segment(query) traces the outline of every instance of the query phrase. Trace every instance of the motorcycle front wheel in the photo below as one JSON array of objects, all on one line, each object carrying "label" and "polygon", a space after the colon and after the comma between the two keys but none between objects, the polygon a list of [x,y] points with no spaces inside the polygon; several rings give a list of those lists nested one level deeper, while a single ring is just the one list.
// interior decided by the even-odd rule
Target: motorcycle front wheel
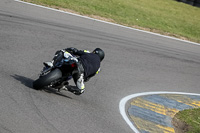
[{"label": "motorcycle front wheel", "polygon": [[36,80],[33,82],[33,88],[37,90],[39,90],[46,86],[50,85],[52,82],[57,80],[62,77],[62,72],[58,69],[56,69],[43,76],[41,76]]}]

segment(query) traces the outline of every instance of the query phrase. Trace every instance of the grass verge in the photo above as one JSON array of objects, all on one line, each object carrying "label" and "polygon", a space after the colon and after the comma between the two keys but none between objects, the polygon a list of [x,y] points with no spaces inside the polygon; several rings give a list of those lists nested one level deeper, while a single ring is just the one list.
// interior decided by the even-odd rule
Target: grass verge
[{"label": "grass verge", "polygon": [[[181,120],[177,122],[179,123],[178,125],[179,131],[183,133],[187,132],[188,133],[200,133],[200,108],[196,109],[190,109],[181,111],[175,115],[176,119]],[[180,124],[181,123],[183,124]]]},{"label": "grass verge", "polygon": [[141,29],[158,33],[171,36],[200,43],[200,8],[196,7],[173,0],[22,0],[25,1],[54,8],[61,9],[70,9],[70,11],[73,11],[82,15],[93,17],[100,16],[97,18],[105,18],[105,20],[131,27]]}]

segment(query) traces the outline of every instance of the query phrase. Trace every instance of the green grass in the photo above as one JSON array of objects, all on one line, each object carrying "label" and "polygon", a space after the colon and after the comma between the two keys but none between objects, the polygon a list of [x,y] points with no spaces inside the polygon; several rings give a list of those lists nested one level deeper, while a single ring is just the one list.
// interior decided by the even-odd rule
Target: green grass
[{"label": "green grass", "polygon": [[188,133],[200,133],[200,108],[196,109],[192,109],[181,111],[175,115],[177,116],[176,117],[182,121],[186,122],[187,126],[188,124],[190,128],[189,129]]},{"label": "green grass", "polygon": [[183,38],[191,41],[200,42],[200,8],[196,7],[172,0],[23,0],[30,2],[47,6],[59,8],[59,7],[68,9],[72,10],[81,14],[90,16],[92,15],[99,16],[104,18],[108,18],[114,22],[120,24],[132,27],[136,26],[140,28],[144,27],[146,31],[147,30],[156,32],[167,35],[174,36],[179,38]]}]

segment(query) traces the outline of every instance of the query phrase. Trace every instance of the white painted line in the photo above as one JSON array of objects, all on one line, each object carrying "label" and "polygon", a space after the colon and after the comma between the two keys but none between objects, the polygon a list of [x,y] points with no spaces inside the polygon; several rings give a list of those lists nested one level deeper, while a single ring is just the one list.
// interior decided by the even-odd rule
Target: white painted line
[{"label": "white painted line", "polygon": [[180,41],[196,45],[200,46],[200,43],[197,43],[189,41],[176,38],[168,36],[163,35],[156,33],[151,32],[137,29],[125,26],[122,25],[109,22],[108,22],[101,20],[96,19],[85,16],[80,15],[69,12],[64,11],[56,9],[43,6],[31,3],[26,2],[19,0],[15,0],[13,1],[19,2],[30,5],[39,7],[55,11],[64,13],[80,17],[96,21],[109,24],[112,25],[113,25],[124,28],[128,29],[142,32],[155,35],[157,36],[161,36],[162,37],[171,39]]},{"label": "white painted line", "polygon": [[127,102],[131,99],[141,96],[149,95],[162,94],[176,94],[189,95],[193,95],[200,96],[200,94],[191,93],[179,92],[142,92],[144,93],[139,93],[130,95],[125,97],[122,99],[121,100],[119,105],[119,109],[122,116],[126,122],[135,133],[140,133],[137,129],[129,119],[126,114],[126,110],[125,106]]}]

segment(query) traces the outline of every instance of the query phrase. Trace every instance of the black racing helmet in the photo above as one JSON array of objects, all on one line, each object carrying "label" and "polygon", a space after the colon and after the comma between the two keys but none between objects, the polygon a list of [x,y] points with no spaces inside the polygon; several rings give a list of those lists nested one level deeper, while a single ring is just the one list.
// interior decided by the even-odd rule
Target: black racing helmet
[{"label": "black racing helmet", "polygon": [[101,61],[104,59],[105,54],[103,50],[99,48],[96,48],[93,52],[93,53],[98,55],[99,56]]}]

